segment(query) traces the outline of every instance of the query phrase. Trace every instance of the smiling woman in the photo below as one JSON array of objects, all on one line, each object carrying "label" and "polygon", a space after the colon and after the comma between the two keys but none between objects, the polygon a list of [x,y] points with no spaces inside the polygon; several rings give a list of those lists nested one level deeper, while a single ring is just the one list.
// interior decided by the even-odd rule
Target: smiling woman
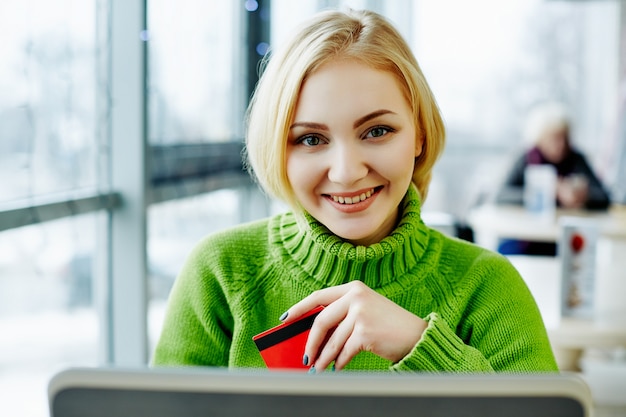
[{"label": "smiling woman", "polygon": [[290,324],[320,305],[325,307],[313,321],[303,352],[294,352],[313,373],[327,369],[414,371],[486,372],[499,371],[556,371],[556,365],[537,304],[519,274],[504,257],[467,242],[446,236],[424,224],[420,215],[435,163],[443,150],[445,131],[436,101],[407,43],[387,20],[372,11],[325,11],[306,22],[284,48],[273,52],[250,103],[246,144],[250,168],[267,192],[287,203],[292,211],[232,228],[205,238],[193,251],[172,290],[162,332],[153,359],[155,365],[201,365],[231,367],[265,367],[252,338],[280,322]]}]

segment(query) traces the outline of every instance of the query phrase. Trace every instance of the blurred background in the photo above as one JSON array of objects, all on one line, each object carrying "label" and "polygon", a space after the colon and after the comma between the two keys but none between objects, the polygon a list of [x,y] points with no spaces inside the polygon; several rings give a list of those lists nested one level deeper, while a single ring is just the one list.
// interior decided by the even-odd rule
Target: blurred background
[{"label": "blurred background", "polygon": [[54,372],[66,366],[111,364],[131,367],[146,364],[158,335],[168,292],[188,252],[199,239],[216,230],[283,210],[282,204],[267,199],[242,169],[243,118],[250,93],[256,84],[260,57],[312,14],[327,7],[371,8],[389,17],[409,41],[438,100],[448,131],[447,147],[435,174],[424,212],[435,224],[441,216],[463,225],[470,209],[487,200],[522,147],[522,124],[529,108],[540,101],[557,100],[567,104],[574,117],[573,142],[582,149],[618,205],[626,203],[626,159],[623,104],[626,61],[626,4],[623,0],[583,1],[535,0],[359,0],[175,0],[2,0],[0,8],[0,222],[0,415],[48,416],[45,393],[47,381]]}]

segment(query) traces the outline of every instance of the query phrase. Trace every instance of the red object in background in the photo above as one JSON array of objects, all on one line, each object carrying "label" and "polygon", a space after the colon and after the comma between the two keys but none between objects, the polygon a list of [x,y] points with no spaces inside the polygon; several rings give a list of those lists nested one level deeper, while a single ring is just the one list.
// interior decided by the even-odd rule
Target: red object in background
[{"label": "red object in background", "polygon": [[585,240],[583,236],[578,233],[574,233],[571,237],[570,242],[571,247],[574,253],[576,253],[580,252],[583,248],[585,244]]},{"label": "red object in background", "polygon": [[315,318],[324,307],[318,306],[293,322],[280,324],[253,337],[255,343],[268,368],[273,369],[300,369],[307,370],[311,367],[303,364],[303,358],[305,347],[309,332]]}]

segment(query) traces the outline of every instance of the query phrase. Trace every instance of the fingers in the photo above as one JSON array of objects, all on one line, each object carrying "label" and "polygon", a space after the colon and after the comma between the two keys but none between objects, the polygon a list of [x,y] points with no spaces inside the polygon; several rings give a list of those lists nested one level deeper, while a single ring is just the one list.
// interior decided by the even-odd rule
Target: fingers
[{"label": "fingers", "polygon": [[323,371],[334,359],[334,355],[326,353],[320,362],[318,357],[318,353],[320,349],[325,347],[331,339],[334,346],[340,348],[343,344],[338,341],[341,334],[349,334],[345,324],[342,327],[342,331],[336,336],[334,336],[338,326],[338,323],[342,323],[349,306],[345,301],[341,302],[342,297],[348,292],[351,285],[345,284],[338,286],[332,287],[316,291],[311,294],[289,308],[279,319],[285,323],[296,320],[303,315],[314,308],[321,305],[326,307],[316,318],[308,336],[303,363],[314,365],[316,369]]},{"label": "fingers", "polygon": [[332,287],[316,291],[311,294],[289,308],[286,312],[281,315],[280,320],[286,323],[295,320],[312,309],[318,306],[328,306],[342,296],[345,292],[344,285],[340,286]]},{"label": "fingers", "polygon": [[334,362],[334,369],[339,370],[343,369],[350,361],[355,356],[360,352],[361,348],[360,343],[356,341],[354,329],[355,323],[353,319],[345,319],[334,329],[326,342],[321,345],[321,350],[314,363],[316,371],[322,371],[326,369]]},{"label": "fingers", "polygon": [[368,295],[380,296],[360,281],[355,281],[336,287],[332,287],[333,291],[324,292],[321,297],[329,297],[326,301],[334,300],[317,317],[309,334],[305,350],[308,357],[315,366],[316,371],[321,371],[325,369],[335,360],[335,369],[342,369],[361,349],[361,344],[358,337],[354,337],[354,329],[356,322],[362,315],[362,311],[368,304]]},{"label": "fingers", "polygon": [[324,370],[336,358],[351,334],[353,325],[351,321],[346,320],[346,314],[349,307],[344,299],[340,299],[325,308],[317,317],[309,333],[305,349],[305,353],[311,361],[316,370]]}]

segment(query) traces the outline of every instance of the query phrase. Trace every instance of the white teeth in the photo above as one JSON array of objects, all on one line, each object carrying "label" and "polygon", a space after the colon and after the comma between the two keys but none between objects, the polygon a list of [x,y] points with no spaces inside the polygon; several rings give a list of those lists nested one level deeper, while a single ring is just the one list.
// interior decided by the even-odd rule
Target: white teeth
[{"label": "white teeth", "polygon": [[332,199],[336,202],[337,202],[341,204],[348,204],[348,205],[357,203],[361,201],[363,201],[372,196],[374,192],[374,189],[373,189],[368,190],[368,191],[352,197],[334,196],[333,194]]}]

